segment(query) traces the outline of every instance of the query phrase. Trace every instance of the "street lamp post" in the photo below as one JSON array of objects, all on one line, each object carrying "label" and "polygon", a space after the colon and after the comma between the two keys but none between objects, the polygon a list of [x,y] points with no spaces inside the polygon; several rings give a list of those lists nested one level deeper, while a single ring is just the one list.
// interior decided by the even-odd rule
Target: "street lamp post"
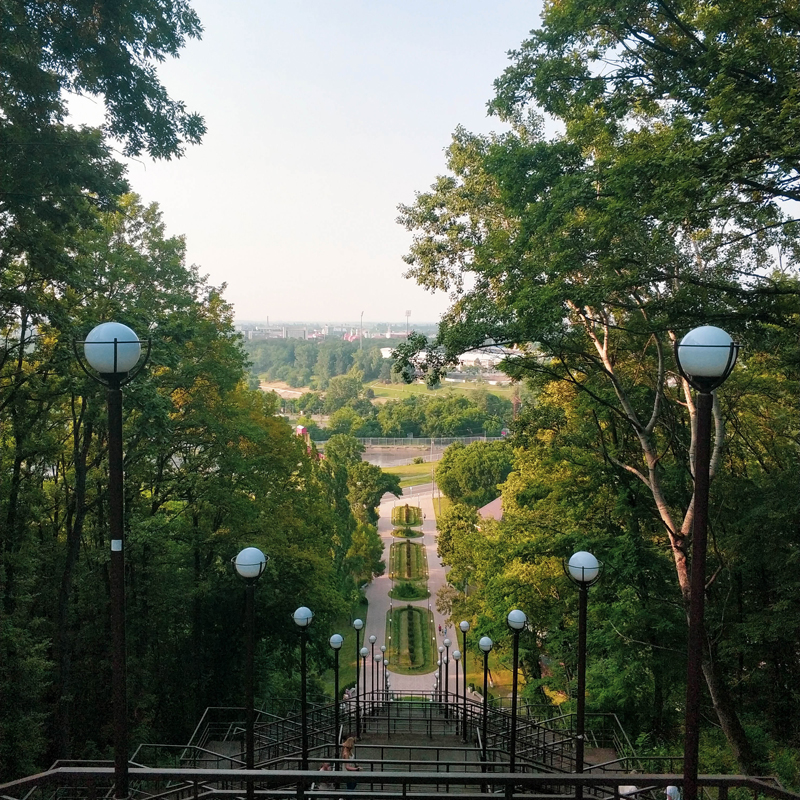
[{"label": "street lamp post", "polygon": [[382,659],[382,655],[379,653],[373,655],[372,675],[373,681],[373,708],[380,703],[380,668]]},{"label": "street lamp post", "polygon": [[[254,770],[254,643],[255,639],[254,620],[254,591],[256,582],[266,567],[267,557],[257,547],[246,547],[234,559],[235,570],[246,582],[245,634],[246,646],[246,659],[245,670],[246,736],[245,749],[246,769]],[[247,800],[252,800],[254,793],[253,782],[247,782]]]},{"label": "street lamp post", "polygon": [[[456,689],[455,710],[454,718],[458,719],[459,703],[459,662],[461,658],[461,652],[456,648],[453,652],[452,657],[455,662],[455,685]],[[458,725],[457,723],[456,734],[458,734]]]},{"label": "street lamp post", "polygon": [[[314,616],[310,609],[304,606],[298,608],[293,615],[294,622],[301,629],[301,770],[308,771],[309,767],[308,758],[309,753],[308,736],[307,691],[307,674],[306,651],[308,632],[308,628]],[[300,781],[300,796],[302,797],[304,789],[304,781]]]},{"label": "street lamp post", "polygon": [[[338,759],[339,747],[339,730],[340,726],[339,711],[339,652],[343,644],[343,637],[339,634],[335,634],[330,637],[329,643],[334,652],[334,746],[333,751],[334,755],[334,759]],[[338,760],[334,760],[334,770],[338,770],[339,767]]]},{"label": "street lamp post", "polygon": [[128,738],[125,614],[124,507],[123,440],[122,413],[122,388],[140,373],[149,358],[149,343],[144,361],[140,365],[141,343],[136,333],[127,326],[114,322],[105,322],[93,328],[83,343],[85,360],[95,372],[91,372],[84,364],[75,341],[73,345],[79,365],[88,376],[107,388],[108,448],[109,477],[108,482],[109,523],[111,548],[110,559],[110,598],[113,651],[112,689],[114,724],[115,780],[114,796],[119,799],[128,797]]},{"label": "street lamp post", "polygon": [[[366,658],[369,652],[365,645],[360,651],[362,674],[362,681],[364,705],[364,713],[366,718],[367,711],[366,688]],[[366,730],[366,720],[364,720],[364,727]],[[358,669],[358,661],[357,663],[357,671]]]},{"label": "street lamp post", "polygon": [[[510,772],[514,774],[516,763],[517,696],[518,690],[518,673],[519,639],[520,634],[527,624],[527,617],[520,609],[514,609],[507,615],[507,623],[512,632],[513,638],[513,663],[512,686],[512,706],[510,740]],[[514,789],[513,785],[509,784],[506,791],[508,797],[512,796]]]},{"label": "street lamp post", "polygon": [[384,679],[381,685],[382,698],[386,699],[385,691],[386,665],[387,662],[386,657],[387,646],[384,643],[380,648],[383,659],[384,675]]},{"label": "street lamp post", "polygon": [[360,737],[361,732],[360,727],[360,694],[359,689],[360,685],[359,676],[360,632],[365,624],[359,617],[352,622],[352,626],[356,632],[356,657],[355,661],[356,681],[356,738]]},{"label": "street lamp post", "polygon": [[438,647],[439,657],[437,661],[438,673],[438,690],[437,697],[439,702],[441,703],[443,695],[443,686],[442,675],[443,659],[444,647],[441,645]]},{"label": "street lamp post", "polygon": [[372,663],[371,666],[371,682],[370,687],[371,705],[374,705],[375,685],[375,644],[377,640],[377,636],[373,634],[369,636],[369,640],[371,648]]},{"label": "street lamp post", "polygon": [[447,718],[449,715],[449,649],[451,645],[451,641],[449,638],[445,638],[443,643],[445,648],[444,662],[445,670],[445,680],[444,684],[445,698],[445,714]]},{"label": "street lamp post", "polygon": [[488,700],[488,663],[489,653],[492,649],[493,643],[490,637],[484,635],[479,642],[479,647],[484,655],[484,662],[483,669],[484,673],[483,688],[483,706],[482,729],[482,752],[481,756],[482,762],[482,771],[486,773],[487,747],[487,740]]},{"label": "street lamp post", "polygon": [[462,656],[464,661],[463,668],[463,732],[463,741],[467,742],[467,704],[466,700],[467,690],[467,644],[466,642],[467,634],[470,629],[470,623],[465,620],[460,622],[459,627],[462,633]]},{"label": "street lamp post", "polygon": [[[576,740],[575,753],[577,773],[583,773],[584,767],[585,719],[586,670],[586,640],[588,588],[599,579],[600,563],[592,554],[585,551],[579,551],[569,559],[567,573],[579,589],[578,663],[578,678],[576,720]],[[576,800],[581,800],[584,788],[579,784],[576,788]]]},{"label": "street lamp post", "polygon": [[685,800],[697,800],[698,788],[700,701],[702,673],[704,623],[705,564],[706,560],[711,451],[711,429],[713,405],[713,393],[730,375],[738,355],[738,346],[724,330],[713,326],[702,326],[687,333],[675,349],[677,365],[682,375],[698,393],[697,404],[694,482],[694,511],[692,537],[692,554],[690,589],[684,758],[684,780],[683,787]]}]

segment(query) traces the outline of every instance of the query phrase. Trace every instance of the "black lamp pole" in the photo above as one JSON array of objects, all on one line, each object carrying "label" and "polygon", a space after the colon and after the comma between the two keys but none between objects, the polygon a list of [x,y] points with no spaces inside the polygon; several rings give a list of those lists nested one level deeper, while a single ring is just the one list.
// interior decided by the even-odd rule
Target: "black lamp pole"
[{"label": "black lamp pole", "polygon": [[711,452],[711,435],[713,404],[713,391],[725,381],[732,371],[738,357],[738,346],[724,330],[711,326],[702,326],[689,332],[674,349],[679,372],[697,392],[694,480],[694,513],[692,531],[688,645],[683,784],[684,800],[697,800],[698,792],[700,706],[702,679],[705,583]]},{"label": "black lamp pole", "polygon": [[[255,636],[254,613],[254,596],[255,584],[266,567],[267,558],[258,548],[249,547],[242,550],[233,560],[236,571],[245,581],[245,646],[246,652],[245,671],[245,765],[247,770],[253,770],[255,761],[254,752],[254,646]],[[247,798],[251,800],[254,796],[254,787],[252,781],[247,782]]]},{"label": "black lamp pole", "polygon": [[470,626],[469,622],[465,620],[460,623],[459,627],[462,632],[462,647],[463,669],[463,732],[463,741],[467,742],[467,704],[466,700],[467,692],[467,644],[466,639]]},{"label": "black lamp pole", "polygon": [[[333,634],[329,641],[330,645],[334,651],[334,746],[333,750],[334,754],[334,759],[338,759],[339,751],[339,730],[340,726],[339,707],[339,652],[343,643],[343,637],[339,634]],[[338,760],[334,760],[334,771],[339,769]]]},{"label": "black lamp pole", "polygon": [[115,776],[114,797],[123,800],[129,796],[128,762],[128,729],[125,606],[124,510],[122,387],[141,372],[149,358],[151,344],[148,340],[145,358],[140,364],[141,343],[136,334],[127,326],[114,322],[106,322],[94,327],[84,342],[84,357],[95,372],[89,371],[80,355],[76,341],[73,346],[79,365],[88,376],[106,387],[107,399],[109,479],[108,484],[109,528],[111,544],[109,572],[112,639],[112,700],[114,720],[114,748]]},{"label": "black lamp pole", "polygon": [[[527,622],[526,614],[516,608],[508,613],[507,623],[513,634],[513,662],[512,685],[512,709],[510,739],[510,772],[514,774],[516,766],[516,747],[518,680],[519,637]],[[506,795],[510,798],[514,791],[514,786],[510,783],[506,788]]]},{"label": "black lamp pole", "polygon": [[484,671],[483,690],[483,706],[482,729],[482,752],[481,756],[482,762],[482,771],[486,773],[487,751],[488,711],[488,657],[493,645],[492,640],[487,636],[480,639],[479,646],[484,655],[484,662],[483,667]]},{"label": "black lamp pole", "polygon": [[353,627],[356,631],[356,657],[355,661],[356,681],[356,738],[360,737],[361,732],[360,725],[360,693],[359,666],[360,644],[360,633],[364,623],[360,618],[353,621]]},{"label": "black lamp pole", "polygon": [[[578,676],[576,722],[576,742],[575,747],[576,773],[584,773],[585,718],[586,670],[587,605],[589,586],[598,580],[600,572],[600,563],[590,552],[580,551],[572,555],[564,571],[579,588],[578,660]],[[579,784],[576,788],[576,800],[583,798],[583,786]]]}]

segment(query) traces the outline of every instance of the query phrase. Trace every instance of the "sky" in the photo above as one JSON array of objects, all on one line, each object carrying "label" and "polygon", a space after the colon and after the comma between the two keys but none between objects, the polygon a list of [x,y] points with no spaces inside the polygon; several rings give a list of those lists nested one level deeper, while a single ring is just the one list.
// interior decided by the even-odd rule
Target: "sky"
[{"label": "sky", "polygon": [[[146,201],[160,204],[169,234],[186,236],[188,264],[196,264],[212,285],[228,284],[224,296],[234,307],[237,321],[291,321],[350,322],[404,321],[408,310],[411,324],[436,321],[448,305],[447,295],[429,293],[403,276],[411,234],[396,222],[398,203],[413,204],[415,192],[425,191],[445,168],[445,150],[457,125],[477,133],[503,129],[502,122],[485,114],[493,83],[508,64],[508,51],[517,47],[538,24],[542,3],[517,0],[261,0],[194,0],[204,27],[203,40],[189,42],[179,58],[160,65],[159,74],[171,95],[205,117],[208,131],[201,145],[189,147],[182,159],[162,163],[143,158],[127,161],[131,187]],[[99,123],[103,107],[88,100],[73,105],[76,119]]]}]

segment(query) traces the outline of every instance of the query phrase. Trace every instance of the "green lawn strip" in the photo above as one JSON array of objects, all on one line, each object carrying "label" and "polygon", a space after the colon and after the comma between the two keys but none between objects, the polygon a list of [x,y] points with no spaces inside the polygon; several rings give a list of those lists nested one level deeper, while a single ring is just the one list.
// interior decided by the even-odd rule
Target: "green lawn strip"
[{"label": "green lawn strip", "polygon": [[399,581],[403,580],[412,581],[427,580],[428,576],[427,558],[425,548],[420,544],[405,540],[392,543],[390,551],[390,577],[394,580]]},{"label": "green lawn strip", "polygon": [[[353,609],[352,616],[344,616],[338,620],[330,634],[337,633],[343,636],[344,641],[339,653],[339,683],[340,695],[348,685],[355,685],[356,675],[355,667],[356,661],[356,632],[352,627],[352,619],[359,618],[366,623],[367,619],[368,607],[367,603],[362,603]],[[322,674],[321,679],[327,694],[333,696],[335,683],[333,667]],[[363,636],[361,636],[361,644],[363,647]]]},{"label": "green lawn strip", "polygon": [[414,464],[384,467],[382,471],[399,476],[400,481],[400,485],[404,488],[432,482],[432,473],[438,462],[426,462],[421,464]]},{"label": "green lawn strip", "polygon": [[394,526],[413,527],[417,527],[422,525],[424,516],[420,507],[407,504],[392,507],[391,517],[391,521]]},{"label": "green lawn strip", "polygon": [[403,580],[395,583],[394,588],[389,592],[389,596],[395,599],[403,601],[416,600],[424,599],[429,597],[430,593],[427,587],[427,580],[423,581],[407,581]]},{"label": "green lawn strip", "polygon": [[433,503],[435,515],[437,518],[452,505],[452,502],[446,497],[443,495],[440,497],[434,498]]},{"label": "green lawn strip", "polygon": [[401,528],[392,530],[392,536],[402,538],[419,538],[425,534],[421,531],[410,528]]},{"label": "green lawn strip", "polygon": [[431,613],[423,607],[409,605],[396,608],[387,615],[387,636],[389,643],[388,653],[390,670],[402,674],[425,674],[433,671],[435,666],[434,654],[438,658],[438,653],[433,646],[433,618]]}]

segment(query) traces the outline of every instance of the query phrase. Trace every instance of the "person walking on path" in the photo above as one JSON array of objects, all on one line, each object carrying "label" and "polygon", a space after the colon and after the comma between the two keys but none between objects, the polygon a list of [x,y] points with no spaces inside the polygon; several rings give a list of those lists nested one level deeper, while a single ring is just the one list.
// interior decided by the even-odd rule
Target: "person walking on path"
[{"label": "person walking on path", "polygon": [[[344,763],[344,769],[348,771],[359,771],[362,769],[353,763],[355,757],[354,752],[355,738],[351,736],[346,739],[342,746],[341,757]],[[357,787],[357,782],[353,780],[348,780],[345,787],[349,790],[353,790]]]}]

